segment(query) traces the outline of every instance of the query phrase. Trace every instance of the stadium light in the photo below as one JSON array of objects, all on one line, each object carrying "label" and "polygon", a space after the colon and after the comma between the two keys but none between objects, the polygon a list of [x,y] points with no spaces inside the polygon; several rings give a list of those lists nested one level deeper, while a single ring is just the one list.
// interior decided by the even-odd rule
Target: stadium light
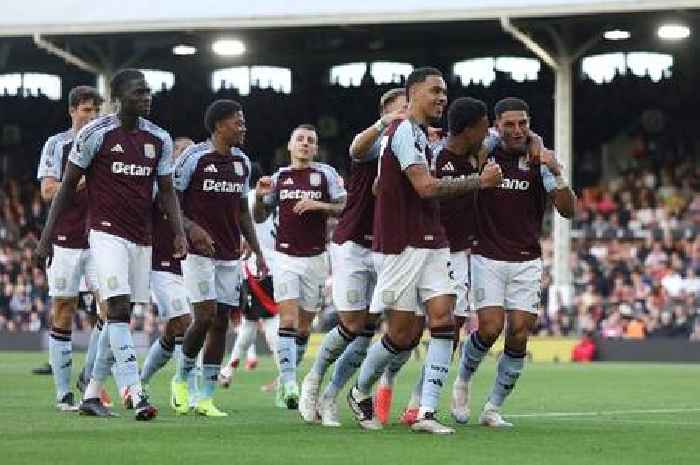
[{"label": "stadium light", "polygon": [[245,53],[246,49],[245,45],[242,41],[235,39],[221,39],[216,41],[212,45],[212,49],[217,55],[226,56],[239,56]]},{"label": "stadium light", "polygon": [[180,44],[173,47],[172,52],[174,55],[181,56],[187,56],[196,54],[197,50],[197,48],[190,45]]},{"label": "stadium light", "polygon": [[603,37],[607,40],[615,41],[622,40],[626,40],[631,37],[631,33],[628,31],[616,29],[614,30],[609,30],[604,32]]},{"label": "stadium light", "polygon": [[682,24],[672,23],[662,25],[658,28],[657,33],[658,37],[664,40],[682,40],[688,38],[690,35],[690,28]]}]

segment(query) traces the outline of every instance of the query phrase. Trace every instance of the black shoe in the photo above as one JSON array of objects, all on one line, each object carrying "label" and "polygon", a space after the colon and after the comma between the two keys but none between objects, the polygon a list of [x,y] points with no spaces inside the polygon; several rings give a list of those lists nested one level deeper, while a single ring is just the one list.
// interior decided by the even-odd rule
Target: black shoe
[{"label": "black shoe", "polygon": [[87,386],[89,380],[85,380],[83,376],[84,371],[81,371],[76,382],[76,388],[79,392],[84,393]]},{"label": "black shoe", "polygon": [[374,415],[372,397],[369,397],[363,400],[357,400],[353,394],[354,388],[352,388],[348,391],[347,398],[348,404],[355,416],[358,421],[362,421],[371,420]]},{"label": "black shoe", "polygon": [[56,406],[58,410],[66,412],[71,412],[78,411],[78,407],[76,406],[74,396],[72,392],[67,392],[61,399],[61,400],[57,402]]},{"label": "black shoe", "polygon": [[119,416],[103,405],[98,398],[90,398],[82,401],[80,405],[79,410],[80,415],[92,416],[101,417],[114,417]]},{"label": "black shoe", "polygon": [[53,374],[51,365],[49,363],[45,363],[43,366],[37,367],[33,369],[32,368],[32,373],[36,375],[51,375]]},{"label": "black shoe", "polygon": [[382,430],[382,425],[374,416],[373,401],[371,396],[359,401],[353,394],[355,388],[353,387],[348,391],[347,398],[348,403],[359,425],[366,430]]},{"label": "black shoe", "polygon": [[149,403],[148,397],[144,395],[136,406],[135,411],[135,419],[139,421],[149,421],[155,418],[158,413],[158,409],[154,406]]}]

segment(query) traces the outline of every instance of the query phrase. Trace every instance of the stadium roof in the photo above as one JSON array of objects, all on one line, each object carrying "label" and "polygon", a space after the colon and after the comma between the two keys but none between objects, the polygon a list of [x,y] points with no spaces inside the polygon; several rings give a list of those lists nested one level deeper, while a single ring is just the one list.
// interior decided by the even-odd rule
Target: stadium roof
[{"label": "stadium roof", "polygon": [[432,0],[428,3],[424,0],[357,0],[338,2],[323,0],[279,0],[223,2],[219,0],[186,1],[182,0],[121,0],[117,2],[101,2],[97,8],[95,3],[84,0],[24,0],[4,3],[0,17],[0,35],[69,34],[207,29],[356,24],[381,24],[401,22],[434,22],[497,18],[505,15],[515,17],[532,17],[674,9],[700,7],[699,0]]},{"label": "stadium roof", "polygon": [[[44,37],[58,46],[101,68],[113,69],[124,66],[130,66],[171,71],[202,72],[206,81],[209,70],[239,65],[274,65],[297,69],[301,67],[325,69],[330,65],[361,61],[405,61],[416,65],[431,64],[444,67],[467,58],[490,56],[533,56],[524,46],[505,33],[497,20],[432,22],[272,28],[170,31],[149,32],[53,35]],[[557,50],[551,31],[556,31],[574,49],[593,37],[600,37],[605,29],[623,29],[631,32],[631,39],[622,41],[598,41],[586,54],[622,51],[656,51],[697,56],[700,41],[690,39],[679,43],[660,41],[655,32],[661,22],[670,19],[685,22],[697,35],[700,31],[700,9],[668,12],[646,12],[519,19],[514,23],[550,50]],[[28,71],[64,74],[78,71],[74,67],[36,47],[30,37],[8,37],[0,40],[0,73]],[[218,57],[210,49],[212,41],[223,36],[237,37],[246,43],[248,52],[242,57]],[[199,49],[195,56],[173,57],[172,47],[178,44],[191,44]]]}]

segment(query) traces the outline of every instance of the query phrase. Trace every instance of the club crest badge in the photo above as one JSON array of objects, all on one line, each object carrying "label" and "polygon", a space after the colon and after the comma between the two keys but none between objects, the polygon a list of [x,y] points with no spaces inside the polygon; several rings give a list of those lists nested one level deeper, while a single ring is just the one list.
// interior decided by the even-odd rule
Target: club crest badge
[{"label": "club crest badge", "polygon": [[529,171],[529,165],[528,160],[526,156],[521,156],[518,163],[518,167],[520,171]]},{"label": "club crest badge", "polygon": [[310,186],[317,187],[321,185],[321,175],[318,173],[311,173],[309,177]]},{"label": "club crest badge", "polygon": [[234,161],[234,171],[237,176],[243,176],[244,174],[244,168],[242,162],[238,161]]},{"label": "club crest badge", "polygon": [[144,144],[144,153],[145,157],[150,159],[154,159],[156,154],[155,147],[153,144],[147,143],[149,144]]}]

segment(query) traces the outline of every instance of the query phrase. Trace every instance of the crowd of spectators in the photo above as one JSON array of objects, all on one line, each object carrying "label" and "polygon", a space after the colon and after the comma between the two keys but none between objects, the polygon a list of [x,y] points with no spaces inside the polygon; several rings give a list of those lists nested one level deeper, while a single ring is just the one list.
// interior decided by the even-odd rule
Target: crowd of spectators
[{"label": "crowd of spectators", "polygon": [[670,337],[700,340],[700,199],[700,171],[692,161],[663,169],[657,174],[650,170],[640,169],[593,188],[583,189],[572,231],[574,236],[571,259],[573,295],[569,297],[552,286],[551,268],[552,252],[551,239],[544,240],[545,263],[549,266],[543,281],[543,310],[538,330],[540,334],[563,335],[580,335],[591,332],[605,338],[643,339],[649,337]]}]

